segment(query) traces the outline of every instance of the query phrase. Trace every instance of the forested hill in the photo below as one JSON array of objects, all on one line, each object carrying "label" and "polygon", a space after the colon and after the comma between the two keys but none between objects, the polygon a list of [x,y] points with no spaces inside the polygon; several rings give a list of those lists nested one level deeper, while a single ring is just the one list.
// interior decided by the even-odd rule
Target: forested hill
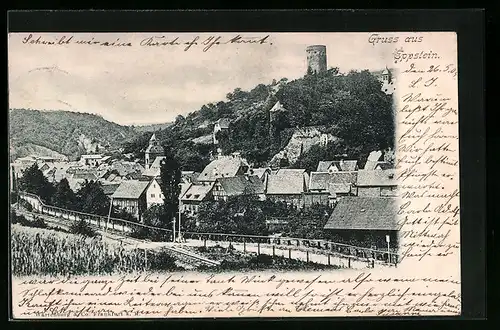
[{"label": "forested hill", "polygon": [[99,152],[104,152],[119,148],[127,141],[134,140],[139,134],[132,127],[122,126],[106,120],[98,115],[63,111],[43,111],[23,109],[12,109],[9,116],[11,153],[12,159],[33,154],[44,156],[64,155],[71,159],[77,159],[82,153]]},{"label": "forested hill", "polygon": [[[237,151],[257,166],[265,165],[286,145],[295,129],[314,126],[336,138],[325,147],[316,146],[310,150],[303,153],[295,163],[290,166],[312,168],[320,158],[331,159],[344,155],[350,158],[360,159],[362,163],[371,151],[393,147],[394,131],[394,116],[391,96],[381,92],[381,83],[368,71],[352,71],[346,74],[340,74],[337,69],[331,69],[324,73],[309,75],[293,81],[282,79],[269,85],[259,85],[249,91],[244,91],[238,88],[227,94],[227,99],[214,104],[208,104],[184,117],[179,115],[173,125],[155,133],[164,144],[171,145],[186,170],[201,170],[209,160],[209,152],[214,152],[210,137],[215,122],[221,118],[230,118],[229,135],[220,134],[220,146],[225,154]],[[145,147],[151,133],[149,132],[126,146],[126,152],[134,152],[142,158],[141,152]],[[271,124],[269,111],[279,100],[286,110],[275,113]]]}]

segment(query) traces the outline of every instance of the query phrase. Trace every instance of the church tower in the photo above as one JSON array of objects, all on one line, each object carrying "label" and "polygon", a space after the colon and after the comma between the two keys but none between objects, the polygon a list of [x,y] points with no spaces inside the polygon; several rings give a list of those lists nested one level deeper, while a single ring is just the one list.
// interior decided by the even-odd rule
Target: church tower
[{"label": "church tower", "polygon": [[307,73],[312,74],[326,72],[327,68],[326,45],[311,45],[306,48],[307,58]]},{"label": "church tower", "polygon": [[159,143],[156,137],[157,136],[154,132],[149,141],[149,144],[145,152],[145,169],[150,168],[151,164],[155,161],[156,157],[165,155],[164,154],[164,150],[162,146]]}]

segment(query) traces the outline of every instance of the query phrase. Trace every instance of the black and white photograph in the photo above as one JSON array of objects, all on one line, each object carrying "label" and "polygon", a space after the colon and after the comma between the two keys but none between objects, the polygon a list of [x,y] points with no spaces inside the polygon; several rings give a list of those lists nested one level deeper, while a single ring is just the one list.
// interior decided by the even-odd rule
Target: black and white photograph
[{"label": "black and white photograph", "polygon": [[[422,128],[399,130],[401,126],[430,125],[429,118],[446,110],[453,115],[453,96],[407,94],[407,79],[417,88],[431,88],[438,78],[408,76],[419,67],[434,67],[434,71],[456,81],[456,66],[431,64],[444,56],[437,47],[408,52],[396,42],[415,45],[428,37],[419,35],[360,33],[10,33],[8,49],[9,106],[10,262],[12,277],[25,285],[34,284],[19,293],[18,306],[25,317],[150,316],[144,295],[130,298],[128,306],[141,306],[142,312],[130,311],[115,315],[100,304],[60,302],[49,289],[36,289],[36,284],[83,285],[112,294],[134,279],[162,285],[171,281],[188,286],[189,273],[201,276],[214,285],[231,282],[235,274],[319,274],[314,284],[321,285],[320,277],[355,272],[353,283],[365,284],[378,274],[398,271],[403,261],[452,255],[453,244],[442,245],[451,234],[444,229],[458,214],[449,201],[442,208],[426,206],[426,198],[457,198],[448,181],[451,171],[435,170],[446,165],[459,166],[451,159],[428,154],[453,152],[454,145],[440,146],[442,140],[423,148],[417,144],[450,137],[446,127],[422,133]],[[347,288],[310,291],[273,285],[273,289],[287,291],[294,307],[265,298],[239,308],[251,313],[329,312],[328,302]],[[239,314],[235,306],[211,305],[188,314],[189,301],[209,301],[213,295],[249,300],[251,289],[218,286],[207,293],[200,282],[192,295],[174,286],[167,291],[177,299],[186,294],[187,305],[156,307],[169,315],[222,313]],[[372,302],[352,307],[339,305],[337,312],[369,313],[377,298],[392,296],[368,291],[364,296]],[[452,294],[439,310],[444,313],[453,313],[458,298]],[[120,285],[98,282],[89,278],[121,278]],[[420,243],[401,244],[418,236],[433,241],[427,246]],[[401,301],[416,298],[403,289],[397,289]],[[428,212],[452,214],[445,220],[432,219]],[[247,276],[239,284],[264,283],[255,277]],[[425,120],[417,117],[427,109],[434,114]],[[403,229],[411,223],[427,229]],[[431,307],[412,312],[437,312]],[[451,125],[443,120],[434,125]]]}]

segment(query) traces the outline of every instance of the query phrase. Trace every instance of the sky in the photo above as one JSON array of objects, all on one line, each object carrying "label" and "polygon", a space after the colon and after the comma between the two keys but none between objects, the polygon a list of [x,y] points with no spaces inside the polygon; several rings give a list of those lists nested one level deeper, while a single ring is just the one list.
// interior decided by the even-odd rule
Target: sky
[{"label": "sky", "polygon": [[[379,70],[391,65],[392,46],[367,42],[372,33],[142,33],[31,33],[15,33],[9,35],[8,54],[9,80],[9,107],[43,110],[63,110],[98,114],[108,120],[124,125],[136,125],[171,122],[179,114],[184,115],[197,110],[204,104],[225,100],[226,94],[237,88],[249,90],[261,83],[268,84],[274,79],[287,78],[291,80],[302,77],[306,71],[306,49],[308,45],[321,44],[327,47],[327,67],[338,67],[341,72],[366,69]],[[146,45],[149,37],[156,41],[174,41],[179,44],[158,46]],[[236,43],[227,42],[239,35],[243,38],[238,41],[259,40],[269,35],[263,43]],[[202,42],[212,36],[220,41],[205,51]],[[102,46],[102,42],[129,43],[133,46]],[[193,41],[197,37],[197,41],[187,51],[185,43]],[[58,42],[64,37],[62,44],[42,44],[41,42]],[[76,41],[100,42],[97,44],[81,44]]]}]

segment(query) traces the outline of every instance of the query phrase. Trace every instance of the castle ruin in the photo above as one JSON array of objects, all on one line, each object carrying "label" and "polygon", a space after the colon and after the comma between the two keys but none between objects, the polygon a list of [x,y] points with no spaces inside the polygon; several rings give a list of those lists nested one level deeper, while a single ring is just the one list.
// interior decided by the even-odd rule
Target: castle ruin
[{"label": "castle ruin", "polygon": [[307,73],[312,74],[326,72],[327,68],[326,45],[311,45],[306,48],[307,56]]}]

